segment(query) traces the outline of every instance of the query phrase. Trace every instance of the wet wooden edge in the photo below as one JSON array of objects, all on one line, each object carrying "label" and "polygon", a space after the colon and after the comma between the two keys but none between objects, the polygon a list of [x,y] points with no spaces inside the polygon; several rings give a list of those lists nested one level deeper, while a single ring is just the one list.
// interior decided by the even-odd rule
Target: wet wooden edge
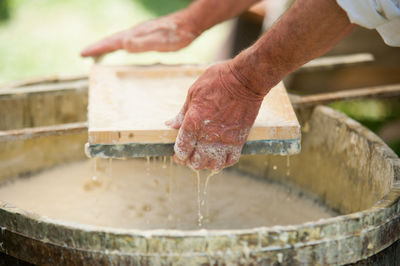
[{"label": "wet wooden edge", "polygon": [[29,128],[10,130],[4,131],[0,131],[0,142],[6,141],[10,141],[23,140],[42,137],[53,136],[67,135],[72,134],[77,134],[87,132],[87,122],[78,122],[76,123],[72,123],[56,125],[40,127]]},{"label": "wet wooden edge", "polygon": [[[155,156],[172,156],[174,153],[174,143],[138,143],[116,144],[109,145],[107,144],[93,144],[87,143],[85,147],[85,152],[88,157],[93,158],[113,158],[117,159],[138,157]],[[292,155],[300,153],[301,149],[301,139],[285,139],[281,140],[259,140],[247,141],[243,147],[241,154],[269,154]]]},{"label": "wet wooden edge", "polygon": [[[136,152],[133,148],[136,148],[142,144],[147,147],[153,144],[161,149],[158,155],[168,155],[165,148],[162,147],[161,143],[169,144],[173,143],[177,135],[178,131],[173,129],[143,129],[139,128],[119,130],[113,129],[103,129],[91,128],[89,123],[89,140],[90,146],[97,154],[101,153],[101,145],[103,145],[105,152],[114,158],[127,157],[137,157]],[[263,154],[267,154],[269,149],[273,155],[277,153],[288,154],[294,154],[300,151],[284,151],[283,149],[291,144],[295,140],[301,139],[300,125],[283,84],[278,84],[276,89],[280,92],[276,97],[276,101],[282,102],[281,108],[289,114],[291,118],[287,118],[287,123],[278,125],[271,128],[266,125],[252,128],[248,136],[249,141],[272,140],[281,140],[283,141],[259,142],[262,148],[258,149],[255,145],[247,145],[246,151],[251,147],[256,147],[253,154],[259,151]],[[198,76],[203,73],[208,68],[203,65],[153,65],[148,67],[132,66],[112,66],[95,64],[90,71],[89,85],[97,86],[93,83],[99,82],[111,73],[119,77],[135,77],[158,78],[167,76],[171,77]],[[147,149],[140,149],[141,154],[151,156],[154,152],[148,154],[143,153]],[[120,155],[115,155],[109,152],[114,151]],[[114,149],[109,145],[115,145]],[[89,90],[89,101],[91,99]],[[129,150],[129,145],[133,146]],[[126,151],[121,154],[121,150]]]}]

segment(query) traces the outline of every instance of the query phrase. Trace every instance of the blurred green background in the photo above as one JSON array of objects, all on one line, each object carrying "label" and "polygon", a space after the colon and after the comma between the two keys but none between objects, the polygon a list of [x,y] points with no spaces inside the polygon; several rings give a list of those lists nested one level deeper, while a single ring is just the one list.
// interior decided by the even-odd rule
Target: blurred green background
[{"label": "blurred green background", "polygon": [[[11,81],[32,77],[54,74],[74,74],[87,72],[92,63],[92,59],[83,59],[78,55],[84,47],[107,35],[130,27],[140,22],[166,14],[182,8],[189,4],[191,0],[83,0],[70,0],[66,1],[56,0],[0,0],[0,84]],[[218,48],[226,38],[229,23],[224,23],[206,32],[188,47],[178,52],[172,53],[159,53],[153,52],[138,54],[129,54],[122,51],[105,57],[105,63],[130,63],[147,64],[160,62],[169,63],[206,63],[212,61]]]},{"label": "blurred green background", "polygon": [[380,100],[368,99],[366,100],[356,100],[344,102],[337,102],[329,105],[332,107],[341,111],[370,129],[377,134],[400,156],[400,99],[392,99]]}]

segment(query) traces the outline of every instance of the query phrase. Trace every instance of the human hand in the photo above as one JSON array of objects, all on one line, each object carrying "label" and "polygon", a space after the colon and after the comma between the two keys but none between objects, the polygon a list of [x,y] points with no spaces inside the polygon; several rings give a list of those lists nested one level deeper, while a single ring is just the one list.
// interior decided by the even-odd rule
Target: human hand
[{"label": "human hand", "polygon": [[170,51],[176,51],[190,44],[200,34],[194,25],[189,22],[183,12],[178,12],[173,14],[153,20],[142,23],[127,30],[114,34],[88,47],[81,52],[81,56],[85,57],[90,56],[94,57],[121,49],[125,49],[127,51],[132,53],[150,51],[159,51],[163,52]]},{"label": "human hand", "polygon": [[180,113],[173,119],[166,122],[167,125],[179,130],[174,149],[175,151],[174,160],[176,163],[189,166],[196,170],[207,168],[214,171],[219,171],[228,166],[235,164],[239,159],[242,148],[245,143],[250,130],[255,120],[262,102],[264,95],[257,94],[244,85],[240,77],[227,62],[214,65],[206,70],[189,89],[186,101]]}]

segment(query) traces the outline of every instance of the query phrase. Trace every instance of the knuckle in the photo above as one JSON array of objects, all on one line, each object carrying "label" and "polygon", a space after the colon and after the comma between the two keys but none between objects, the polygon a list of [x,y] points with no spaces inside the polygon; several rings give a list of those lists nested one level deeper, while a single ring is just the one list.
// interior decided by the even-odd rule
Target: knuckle
[{"label": "knuckle", "polygon": [[176,157],[178,156],[174,155],[173,157],[173,161],[178,164],[180,165],[184,165],[184,161],[183,161]]},{"label": "knuckle", "polygon": [[190,155],[195,145],[195,138],[193,138],[192,134],[188,133],[184,130],[180,130],[174,146],[174,149],[176,157],[181,160],[186,160]]},{"label": "knuckle", "polygon": [[189,154],[187,153],[189,153],[187,149],[185,149],[183,145],[179,145],[178,141],[177,143],[176,141],[174,148],[175,155],[177,159],[181,160],[185,160],[188,156]]}]

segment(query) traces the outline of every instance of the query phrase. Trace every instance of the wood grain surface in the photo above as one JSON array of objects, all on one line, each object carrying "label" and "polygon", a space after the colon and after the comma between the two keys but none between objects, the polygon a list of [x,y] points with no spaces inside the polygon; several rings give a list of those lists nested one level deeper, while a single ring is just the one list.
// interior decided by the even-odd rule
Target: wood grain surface
[{"label": "wood grain surface", "polygon": [[[207,67],[185,65],[167,66],[159,65],[147,67],[129,66],[107,66],[95,65],[90,72],[89,91],[88,126],[90,144],[115,144],[138,143],[174,143],[178,131],[165,126],[164,122],[177,114],[184,102],[188,88]],[[248,140],[274,140],[297,139],[301,138],[300,127],[285,89],[281,82],[269,92],[263,102],[259,114],[249,135]]]}]

